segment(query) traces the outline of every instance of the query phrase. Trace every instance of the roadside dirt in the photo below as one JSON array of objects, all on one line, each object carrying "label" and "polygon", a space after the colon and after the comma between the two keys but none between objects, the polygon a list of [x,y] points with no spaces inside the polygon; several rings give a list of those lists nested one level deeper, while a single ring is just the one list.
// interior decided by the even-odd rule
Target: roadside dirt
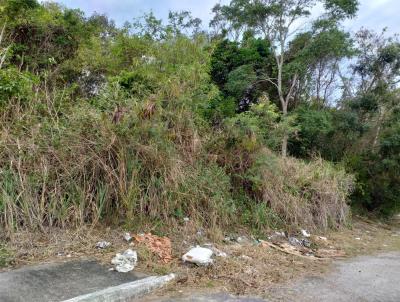
[{"label": "roadside dirt", "polygon": [[[12,256],[12,265],[2,269],[6,270],[17,267],[45,262],[64,261],[72,259],[94,258],[111,267],[110,262],[115,253],[131,248],[137,250],[139,257],[137,271],[146,273],[159,274],[175,273],[179,276],[175,282],[155,295],[170,296],[195,291],[218,292],[225,291],[239,295],[258,295],[262,296],[265,290],[277,284],[282,284],[305,275],[322,275],[331,269],[332,260],[315,260],[285,253],[269,246],[257,243],[249,234],[244,233],[240,234],[243,240],[227,244],[222,241],[212,242],[207,235],[199,234],[195,229],[187,228],[180,230],[177,234],[170,236],[172,247],[172,261],[165,263],[146,246],[137,242],[130,244],[123,239],[123,235],[126,230],[118,229],[105,229],[83,228],[75,231],[70,230],[50,229],[43,233],[34,233],[22,232],[14,234],[4,245]],[[339,250],[344,252],[345,257],[379,253],[400,250],[400,232],[398,226],[381,224],[360,218],[355,218],[351,228],[324,234],[316,234],[310,238],[314,248],[325,250]],[[212,243],[214,247],[228,254],[227,257],[216,257],[214,265],[207,267],[199,267],[189,264],[182,263],[181,257],[192,246],[199,245]],[[101,250],[95,248],[97,242],[103,240],[111,242],[111,247]],[[326,236],[327,240],[318,238]]]}]

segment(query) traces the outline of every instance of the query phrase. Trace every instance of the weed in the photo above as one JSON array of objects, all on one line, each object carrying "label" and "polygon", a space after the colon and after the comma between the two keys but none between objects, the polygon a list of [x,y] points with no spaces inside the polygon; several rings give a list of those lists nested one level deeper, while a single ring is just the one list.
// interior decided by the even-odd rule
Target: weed
[{"label": "weed", "polygon": [[8,250],[6,246],[0,243],[0,268],[5,267],[6,267],[12,263],[13,259],[11,252]]}]

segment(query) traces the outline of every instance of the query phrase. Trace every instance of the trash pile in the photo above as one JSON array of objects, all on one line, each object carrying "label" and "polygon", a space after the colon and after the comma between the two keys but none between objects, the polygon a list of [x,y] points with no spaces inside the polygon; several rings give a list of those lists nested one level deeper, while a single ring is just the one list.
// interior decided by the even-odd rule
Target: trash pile
[{"label": "trash pile", "polygon": [[[268,240],[257,240],[253,237],[249,238],[242,236],[228,236],[224,238],[225,243],[239,246],[258,245],[262,247],[275,249],[288,254],[315,260],[343,257],[345,256],[344,251],[334,248],[326,237],[312,235],[306,230],[302,229],[297,235],[290,235],[286,232],[275,232],[268,237]],[[150,251],[159,257],[161,262],[169,264],[172,260],[172,253],[171,240],[167,237],[162,237],[151,234],[152,233],[131,235],[130,233],[123,233],[122,238],[131,245],[143,245]],[[208,243],[201,246],[191,247],[189,251],[182,256],[182,261],[200,266],[208,266],[213,264],[215,260],[212,256],[227,258],[228,254],[216,248],[212,243]],[[129,249],[122,253],[117,253],[111,262],[114,266],[114,270],[122,273],[126,273],[133,270],[137,264],[138,260],[138,256],[136,251]],[[96,248],[101,249],[105,249],[111,246],[111,242],[101,241],[96,244]],[[239,258],[245,261],[251,260],[252,258],[242,254]],[[232,256],[232,251],[229,249],[229,255]]]},{"label": "trash pile", "polygon": [[[132,236],[127,232],[122,235],[122,238],[131,245],[135,245],[131,242],[133,238],[137,244],[143,244],[152,252],[158,256],[163,263],[169,263],[172,259],[172,253],[171,242],[169,238],[165,237],[161,237],[154,235],[150,233],[146,234],[140,234]],[[125,252],[121,253],[117,253],[111,262],[115,267],[111,270],[115,270],[122,273],[126,273],[132,271],[135,267],[137,265],[138,259],[137,251],[128,248]],[[111,243],[105,241],[101,241],[96,244],[96,248],[101,249],[105,249],[111,246]]]},{"label": "trash pile", "polygon": [[137,243],[142,244],[143,244],[152,252],[157,255],[163,263],[168,263],[172,261],[172,253],[171,240],[167,237],[160,237],[150,233],[146,234],[142,234],[134,235],[133,237]]},{"label": "trash pile", "polygon": [[[298,256],[316,260],[320,259],[337,258],[345,256],[345,252],[341,250],[335,248],[331,246],[328,248],[320,248],[314,243],[316,242],[322,242],[324,246],[329,243],[327,237],[317,236],[313,236],[305,230],[301,230],[302,238],[298,237],[290,236],[282,232],[276,232],[268,237],[268,241],[259,240],[259,244],[264,247],[270,247],[285,253]],[[310,240],[313,239],[314,242]]]}]

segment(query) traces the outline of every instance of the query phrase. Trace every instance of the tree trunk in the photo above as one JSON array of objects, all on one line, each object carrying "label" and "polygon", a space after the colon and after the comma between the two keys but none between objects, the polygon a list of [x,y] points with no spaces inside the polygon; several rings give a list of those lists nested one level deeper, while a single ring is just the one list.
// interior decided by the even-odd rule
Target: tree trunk
[{"label": "tree trunk", "polygon": [[287,156],[287,150],[288,138],[288,134],[285,132],[283,137],[281,149],[281,153],[283,158],[286,158]]},{"label": "tree trunk", "polygon": [[[288,138],[288,134],[285,128],[284,131],[281,148],[281,153],[282,157],[286,158],[287,156],[287,150]],[[287,102],[283,100],[282,103],[282,112],[283,118],[286,118],[287,114],[287,110],[288,104]]]},{"label": "tree trunk", "polygon": [[378,118],[376,131],[373,143],[373,150],[376,150],[376,148],[378,144],[380,134],[382,125],[384,118],[385,112],[385,108],[386,107],[382,106],[379,111],[379,116]]}]

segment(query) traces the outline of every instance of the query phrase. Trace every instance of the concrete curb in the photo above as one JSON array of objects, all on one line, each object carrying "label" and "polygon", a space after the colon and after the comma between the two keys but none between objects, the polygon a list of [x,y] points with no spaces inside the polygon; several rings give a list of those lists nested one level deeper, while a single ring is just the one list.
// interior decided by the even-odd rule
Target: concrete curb
[{"label": "concrete curb", "polygon": [[139,298],[149,293],[154,290],[159,288],[175,278],[174,274],[158,277],[150,277],[132,282],[109,288],[89,294],[84,295],[73,298],[61,302],[124,302],[131,301],[131,299]]}]

